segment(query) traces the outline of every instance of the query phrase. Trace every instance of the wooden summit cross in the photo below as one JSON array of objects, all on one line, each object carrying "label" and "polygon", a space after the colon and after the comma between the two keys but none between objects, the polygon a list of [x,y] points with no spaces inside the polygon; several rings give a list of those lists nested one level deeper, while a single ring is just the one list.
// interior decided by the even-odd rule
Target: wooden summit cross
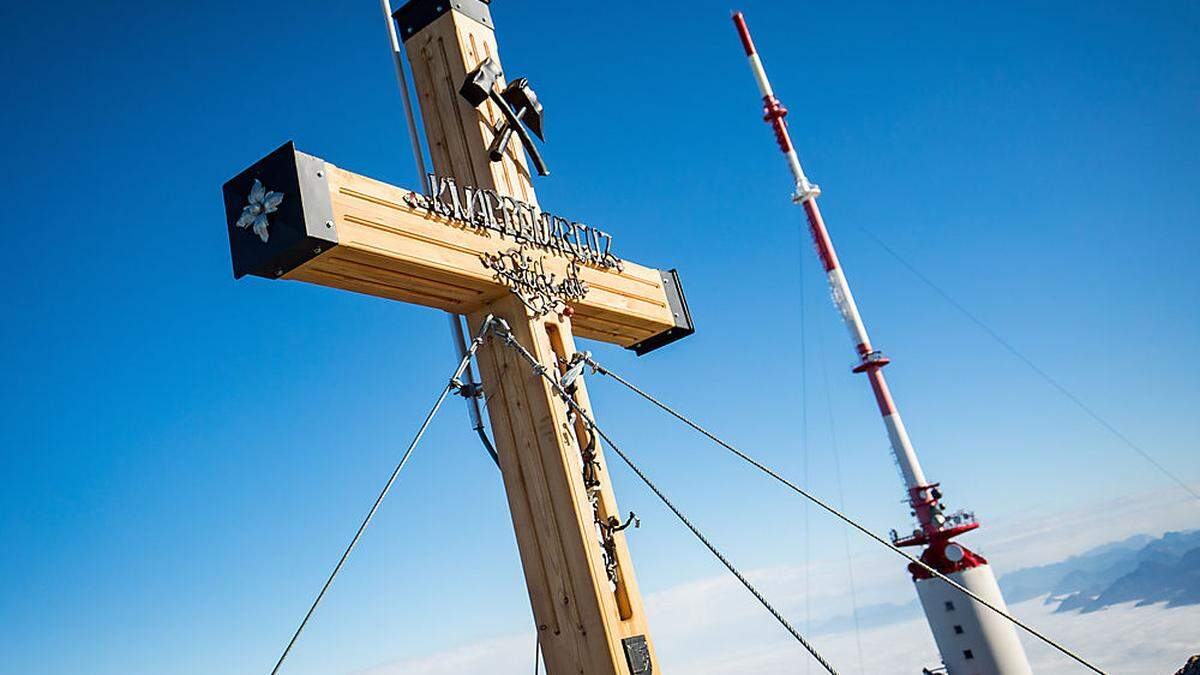
[{"label": "wooden summit cross", "polygon": [[[492,74],[500,74],[494,30],[487,4],[479,0],[412,0],[394,14],[411,66],[435,173],[424,192],[413,192],[358,175],[284,145],[230,180],[224,190],[234,274],[308,282],[433,307],[467,316],[475,331],[489,314],[505,319],[517,341],[547,368],[559,368],[575,353],[575,335],[617,344],[642,354],[692,333],[694,329],[674,270],[664,272],[618,259],[608,233],[539,210],[522,142],[516,137],[491,160],[488,149],[506,121],[494,98],[477,106],[459,93],[468,77],[489,59]],[[658,671],[643,606],[602,450],[583,421],[572,415],[550,385],[502,341],[492,339],[477,352],[489,416],[544,659],[549,674],[642,675]],[[578,406],[592,410],[581,380],[572,393]],[[495,92],[505,87],[501,74]]]}]

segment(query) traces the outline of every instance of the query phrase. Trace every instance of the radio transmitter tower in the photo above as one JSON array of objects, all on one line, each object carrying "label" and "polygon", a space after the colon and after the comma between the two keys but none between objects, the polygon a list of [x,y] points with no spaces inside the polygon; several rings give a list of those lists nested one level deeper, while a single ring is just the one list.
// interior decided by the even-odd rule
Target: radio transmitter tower
[{"label": "radio transmitter tower", "polygon": [[[900,547],[923,547],[920,560],[999,608],[1007,611],[997,582],[987,560],[952,539],[979,527],[973,513],[961,511],[947,514],[939,484],[927,481],[882,372],[889,361],[871,343],[816,201],[821,191],[805,176],[785,123],[787,111],[773,93],[741,12],[732,16],[764,102],[764,120],[772,126],[778,144],[787,159],[797,187],[793,199],[804,208],[811,235],[828,280],[837,309],[849,331],[860,362],[853,371],[867,375],[884,422],[894,456],[902,474],[917,528],[904,537],[892,533],[893,544]],[[1031,670],[1013,624],[912,563],[909,569],[948,675],[1029,675]]]}]

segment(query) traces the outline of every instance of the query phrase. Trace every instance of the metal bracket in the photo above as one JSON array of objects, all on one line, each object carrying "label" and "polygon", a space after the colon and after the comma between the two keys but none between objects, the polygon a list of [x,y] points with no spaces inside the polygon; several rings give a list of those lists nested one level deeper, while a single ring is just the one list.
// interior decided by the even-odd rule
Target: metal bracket
[{"label": "metal bracket", "polygon": [[623,639],[622,643],[631,675],[649,675],[653,672],[648,643],[644,634]]},{"label": "metal bracket", "polygon": [[650,337],[629,347],[639,356],[644,355],[654,350],[693,334],[696,330],[684,295],[677,270],[672,269],[661,273],[666,298],[675,323],[674,327],[656,335]]},{"label": "metal bracket", "polygon": [[792,198],[794,203],[802,204],[820,195],[822,190],[816,184],[810,183],[805,176],[797,183],[795,192]]},{"label": "metal bracket", "polygon": [[590,357],[590,352],[576,353],[566,364],[567,369],[560,378],[560,386],[569,392],[573,392],[573,387],[575,383],[587,366],[587,361]]},{"label": "metal bracket", "polygon": [[406,42],[442,16],[452,10],[456,11],[490,28],[494,28],[489,9],[490,0],[410,0],[393,13],[401,39]]},{"label": "metal bracket", "polygon": [[483,388],[481,383],[476,382],[464,383],[458,380],[452,381],[452,386],[456,394],[467,399],[477,399],[483,397]]}]

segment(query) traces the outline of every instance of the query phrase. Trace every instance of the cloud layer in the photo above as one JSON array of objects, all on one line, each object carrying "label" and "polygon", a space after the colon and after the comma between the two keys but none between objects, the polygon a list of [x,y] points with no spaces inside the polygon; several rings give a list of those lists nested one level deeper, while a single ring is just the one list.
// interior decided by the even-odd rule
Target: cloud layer
[{"label": "cloud layer", "polygon": [[[653,632],[663,671],[695,675],[771,675],[821,670],[732,577],[721,576],[683,584],[646,596]],[[1194,627],[1200,624],[1200,606],[1168,609],[1161,605],[1135,607],[1128,603],[1090,614],[1056,613],[1041,597],[1011,606],[1012,612],[1111,672],[1148,675],[1173,672],[1200,648]],[[1078,511],[1051,514],[1019,522],[998,523],[980,533],[979,544],[988,552],[1001,552],[1005,569],[1050,563],[1095,546],[1137,533],[1156,535],[1171,529],[1195,526],[1197,507],[1194,501],[1171,494],[1109,500]],[[920,672],[921,667],[939,664],[936,649],[923,617],[917,617],[877,627],[815,634],[813,642],[844,673]],[[810,628],[833,625],[852,611],[845,559],[818,562],[808,567],[786,565],[754,571],[750,577],[802,632],[811,633]],[[393,662],[359,672],[365,675],[527,675],[532,669],[533,633],[514,634],[411,660]],[[860,605],[911,602],[914,595],[903,571],[903,562],[886,550],[855,556],[853,562]],[[1079,666],[1033,638],[1021,636],[1036,673],[1079,673]]]}]

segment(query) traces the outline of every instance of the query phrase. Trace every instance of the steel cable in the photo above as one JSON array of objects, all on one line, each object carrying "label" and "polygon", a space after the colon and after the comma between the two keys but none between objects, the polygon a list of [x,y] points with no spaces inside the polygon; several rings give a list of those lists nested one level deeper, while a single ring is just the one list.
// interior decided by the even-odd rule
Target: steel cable
[{"label": "steel cable", "polygon": [[[840,455],[841,451],[838,439],[825,350],[825,335],[821,322],[813,322],[817,330],[816,343],[822,384],[825,396],[830,438],[830,445],[838,497],[838,509],[845,511],[846,504]],[[855,639],[860,673],[866,674],[864,652],[861,634],[862,630],[853,563],[849,528],[843,523],[842,529],[852,607],[852,615],[855,632]],[[801,306],[803,310],[804,277],[804,255],[800,259]],[[811,486],[806,477],[805,484]]]},{"label": "steel cable", "polygon": [[[810,474],[810,447],[808,401],[808,346],[806,326],[807,310],[804,291],[803,257],[802,255],[799,275],[800,291],[797,295],[799,302],[798,358],[799,362],[799,435],[802,458],[801,476],[804,485],[811,485]],[[805,612],[804,627],[806,632],[811,632],[811,580],[812,536],[810,510],[810,506],[806,501],[803,505],[802,519],[805,538],[803,552]],[[809,674],[808,663],[804,673]]]},{"label": "steel cable", "polygon": [[409,445],[347,547],[302,620],[271,672],[274,675],[278,674],[284,662],[319,605],[373,518],[432,421],[451,391],[460,386],[459,378],[467,368],[474,354],[482,343],[484,335],[492,328],[493,320],[490,316],[484,323],[476,337],[438,397]]},{"label": "steel cable", "polygon": [[941,297],[987,334],[1001,346],[1074,404],[1082,411],[1147,462],[1197,500],[1200,500],[1200,493],[1104,418],[1081,399],[1009,342],[952,296],[920,271],[892,248],[881,238],[860,225],[859,229],[917,278]]},{"label": "steel cable", "polygon": [[548,382],[573,411],[581,416],[589,428],[599,435],[639,478],[674,514],[768,611],[811,655],[830,675],[837,675],[837,671],[816,649],[762,594],[691,521],[667,496],[596,423],[589,413],[582,408],[568,393],[557,379],[550,375],[547,368],[543,365],[509,333],[496,330],[496,334],[527,361],[535,372]]},{"label": "steel cable", "polygon": [[874,533],[836,508],[788,480],[773,470],[706,430],[698,424],[625,379],[602,366],[586,353],[584,358],[594,371],[613,379],[669,414],[761,471],[867,536],[1019,627],[1031,635],[1099,675],[1105,675],[1103,671],[1067,648],[961,585],[917,558],[907,553]]}]

